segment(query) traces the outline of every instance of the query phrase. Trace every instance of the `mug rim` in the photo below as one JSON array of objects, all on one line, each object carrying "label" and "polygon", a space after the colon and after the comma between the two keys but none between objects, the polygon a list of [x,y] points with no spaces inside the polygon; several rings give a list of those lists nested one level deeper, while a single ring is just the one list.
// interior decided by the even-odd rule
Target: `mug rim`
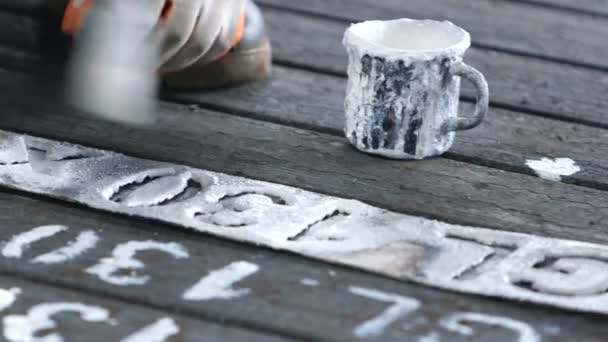
[{"label": "mug rim", "polygon": [[[449,21],[439,21],[428,19],[419,20],[415,19],[403,18],[402,19],[386,20],[373,20],[354,23],[349,26],[344,35],[343,44],[348,47],[353,47],[362,52],[374,56],[379,56],[396,59],[402,59],[405,57],[410,57],[416,59],[433,59],[440,56],[461,56],[470,47],[471,43],[470,34],[465,30]],[[414,23],[440,25],[448,25],[462,35],[458,41],[450,45],[443,47],[422,49],[394,48],[374,41],[359,34],[356,30],[365,26],[376,25],[399,24],[402,23]]]}]

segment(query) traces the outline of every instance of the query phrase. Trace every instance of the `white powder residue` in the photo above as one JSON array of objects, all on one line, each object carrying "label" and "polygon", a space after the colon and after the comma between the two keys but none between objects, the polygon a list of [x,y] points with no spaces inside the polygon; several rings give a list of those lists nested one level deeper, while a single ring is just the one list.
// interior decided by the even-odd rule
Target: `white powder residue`
[{"label": "white powder residue", "polygon": [[[135,274],[134,270],[144,268],[144,263],[134,258],[135,254],[140,251],[155,250],[167,253],[178,259],[188,258],[190,253],[180,244],[171,242],[171,243],[152,241],[130,241],[119,245],[113,250],[112,257],[108,258],[104,258],[97,264],[87,269],[87,273],[96,275],[101,279],[111,284],[124,286],[129,285],[144,285],[149,280],[150,276],[139,276]],[[129,275],[114,275],[122,270],[129,270],[134,271]]]},{"label": "white powder residue", "polygon": [[407,314],[416,310],[420,307],[420,303],[417,299],[389,293],[384,293],[377,290],[357,287],[350,287],[349,290],[352,294],[383,302],[394,303],[378,316],[365,322],[354,329],[353,334],[359,338],[367,338],[380,336],[388,326]]},{"label": "white powder residue", "polygon": [[28,163],[28,155],[24,137],[12,135],[4,132],[0,132],[0,164],[5,165]]},{"label": "white powder residue", "polygon": [[71,242],[66,246],[51,252],[39,256],[32,260],[32,262],[37,263],[51,264],[63,262],[74,258],[95,247],[99,239],[98,235],[93,231],[87,231],[80,233],[76,240]]},{"label": "white powder residue", "polygon": [[473,335],[473,329],[470,327],[465,325],[465,323],[477,323],[486,324],[491,326],[500,327],[511,330],[518,333],[518,342],[540,342],[541,338],[531,326],[523,322],[514,320],[510,318],[470,312],[463,312],[454,314],[447,318],[441,320],[441,324],[445,329],[467,336]]},{"label": "white powder residue", "polygon": [[67,227],[59,225],[49,225],[35,228],[27,232],[15,236],[8,242],[6,244],[2,250],[2,256],[9,258],[19,258],[22,256],[23,250],[27,248],[31,243],[50,237],[60,232],[68,229]]},{"label": "white powder residue", "polygon": [[183,299],[193,301],[202,301],[216,299],[230,299],[240,297],[250,293],[250,289],[241,288],[237,289],[232,287],[235,283],[255,273],[259,270],[259,266],[255,264],[243,261],[234,262],[224,268],[217,270],[211,272],[183,294]]},{"label": "white powder residue", "polygon": [[570,176],[580,171],[581,169],[572,159],[566,158],[559,158],[553,159],[547,158],[543,158],[539,160],[527,160],[526,165],[532,169],[541,178],[552,181],[561,181],[561,176]]},{"label": "white powder residue", "polygon": [[319,281],[314,279],[305,278],[301,280],[301,284],[305,285],[306,286],[316,287],[317,286],[320,284]]},{"label": "white powder residue", "polygon": [[[0,185],[86,205],[96,209],[164,222],[189,228],[196,231],[300,254],[327,262],[345,264],[373,272],[444,289],[542,304],[579,311],[608,314],[608,302],[603,279],[589,274],[603,274],[601,262],[608,259],[608,247],[603,245],[467,226],[461,226],[388,211],[359,202],[306,191],[301,189],[172,164],[140,159],[101,150],[89,150],[86,154],[100,157],[75,159],[84,154],[65,150],[66,144],[36,137],[38,146],[46,151],[41,157],[47,158],[54,145],[61,144],[61,152],[55,157],[70,156],[65,160],[46,163],[40,171],[11,157],[17,163],[3,165],[0,159]],[[113,255],[87,270],[105,281],[120,285],[141,285],[148,281],[147,275],[139,273],[144,266],[128,249],[137,248],[132,242],[115,250]],[[563,158],[554,160],[544,159],[527,163],[532,167],[559,177],[580,171],[571,160]],[[35,233],[17,236],[4,247],[3,254],[9,257],[19,257],[28,244],[43,237]],[[22,135],[0,131],[0,151],[9,149],[22,150]],[[189,173],[198,186],[176,195],[184,183],[175,178],[159,179]],[[188,256],[186,250],[171,244],[160,249],[179,258]],[[136,206],[125,205],[125,200],[132,204],[144,198],[143,193],[155,193],[153,204]],[[534,266],[556,256],[568,256],[568,260],[558,260],[541,268]],[[531,282],[534,291],[513,282],[513,278]],[[579,270],[568,274],[553,271],[557,267]],[[203,280],[202,288],[223,289]],[[193,291],[186,296],[206,298]],[[334,271],[327,270],[329,277],[339,277]],[[219,291],[220,295],[233,295],[231,291]],[[156,205],[159,199],[164,205]]]},{"label": "white powder residue", "polygon": [[155,322],[156,323],[151,324],[121,340],[121,342],[164,342],[170,337],[179,333],[180,329],[173,319],[168,317],[164,317]]},{"label": "white powder residue", "polygon": [[151,205],[154,205],[173,198],[183,192],[186,188],[191,177],[190,172],[187,172],[176,175],[172,175],[158,178],[140,187],[131,193],[128,197],[124,199],[123,204],[132,207]]},{"label": "white powder residue", "polygon": [[111,322],[108,310],[100,307],[87,305],[80,303],[70,303],[59,302],[55,303],[47,303],[39,304],[31,308],[26,315],[11,315],[3,317],[4,337],[11,342],[63,342],[64,340],[59,334],[50,332],[41,337],[41,332],[56,328],[58,324],[50,318],[57,314],[65,312],[74,312],[79,313],[82,320],[89,322],[104,322],[109,324]]},{"label": "white powder residue", "polygon": [[11,306],[15,301],[17,297],[21,292],[21,288],[12,288],[8,290],[4,289],[0,289],[0,312],[1,312]]}]

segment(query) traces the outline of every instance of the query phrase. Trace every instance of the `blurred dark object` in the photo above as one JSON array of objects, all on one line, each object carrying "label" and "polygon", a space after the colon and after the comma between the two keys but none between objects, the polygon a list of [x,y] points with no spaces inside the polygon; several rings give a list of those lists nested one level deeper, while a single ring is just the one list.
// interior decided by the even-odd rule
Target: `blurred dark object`
[{"label": "blurred dark object", "polygon": [[61,32],[61,25],[62,13],[60,8],[51,8],[52,4],[61,3],[45,0],[3,0],[0,4],[0,68],[11,68],[36,74],[41,76],[60,77],[65,69],[65,65],[71,49],[71,38]]}]

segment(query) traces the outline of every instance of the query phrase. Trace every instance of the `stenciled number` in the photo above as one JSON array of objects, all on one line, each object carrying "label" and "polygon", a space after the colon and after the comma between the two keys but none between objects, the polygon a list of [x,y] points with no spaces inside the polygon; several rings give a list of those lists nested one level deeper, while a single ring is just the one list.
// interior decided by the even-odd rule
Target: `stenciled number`
[{"label": "stenciled number", "polygon": [[101,259],[99,263],[88,268],[86,272],[97,276],[102,280],[115,285],[143,285],[148,282],[150,277],[146,275],[145,276],[132,274],[126,275],[117,275],[118,271],[125,270],[133,271],[145,267],[144,263],[133,256],[138,252],[155,250],[167,253],[178,259],[188,258],[190,253],[180,244],[172,242],[142,241],[130,241],[125,243],[117,245],[112,253],[112,257]]},{"label": "stenciled number", "polygon": [[442,319],[440,323],[447,330],[467,336],[473,336],[473,329],[466,325],[466,323],[479,323],[508,329],[518,333],[518,342],[540,342],[540,337],[532,327],[525,323],[507,317],[495,316],[471,312],[462,312],[458,313],[455,313],[446,318]]},{"label": "stenciled number", "polygon": [[361,324],[354,329],[353,334],[359,338],[366,338],[380,336],[388,326],[396,321],[400,318],[416,310],[420,307],[420,302],[416,299],[395,294],[381,292],[376,290],[357,287],[350,287],[349,291],[356,295],[379,301],[393,304],[378,316]]},{"label": "stenciled number", "polygon": [[64,312],[74,312],[79,313],[82,319],[88,322],[100,322],[111,323],[109,312],[105,309],[100,307],[87,305],[80,303],[57,302],[55,303],[44,303],[36,305],[29,310],[26,315],[11,315],[4,317],[3,322],[5,339],[11,342],[61,342],[65,340],[58,334],[51,332],[43,336],[39,336],[42,331],[57,328],[56,322],[52,320],[51,316]]}]

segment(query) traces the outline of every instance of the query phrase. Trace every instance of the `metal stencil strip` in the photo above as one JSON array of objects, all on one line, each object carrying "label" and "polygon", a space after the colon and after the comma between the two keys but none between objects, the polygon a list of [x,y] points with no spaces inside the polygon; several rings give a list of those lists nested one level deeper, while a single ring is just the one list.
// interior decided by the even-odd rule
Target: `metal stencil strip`
[{"label": "metal stencil strip", "polygon": [[360,202],[322,195],[295,188],[216,173],[178,165],[134,158],[116,153],[33,137],[0,131],[0,185],[80,203],[94,208],[172,223],[210,234],[291,251],[321,260],[351,265],[363,269],[436,287],[470,293],[545,304],[575,310],[608,314],[608,248],[601,245],[449,224],[387,211]]}]

